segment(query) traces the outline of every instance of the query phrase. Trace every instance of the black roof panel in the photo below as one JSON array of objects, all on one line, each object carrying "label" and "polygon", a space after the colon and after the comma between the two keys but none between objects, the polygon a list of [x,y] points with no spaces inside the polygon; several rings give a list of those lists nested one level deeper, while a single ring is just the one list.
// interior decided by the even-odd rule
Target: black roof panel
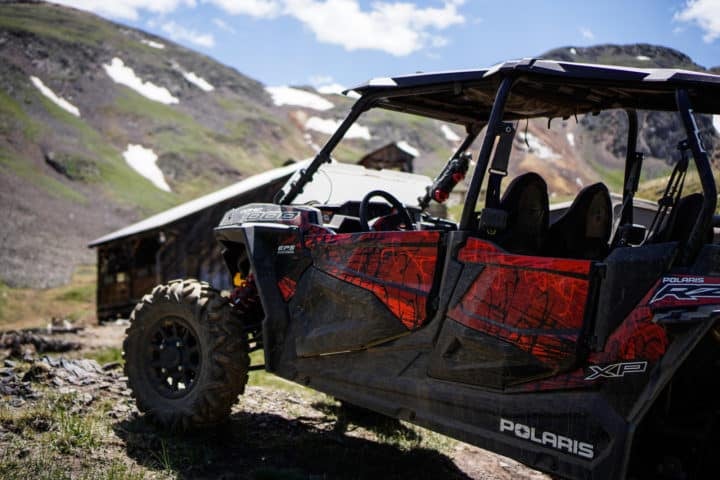
[{"label": "black roof panel", "polygon": [[513,75],[516,79],[505,109],[505,120],[533,117],[562,117],[614,108],[630,108],[652,110],[675,110],[675,90],[680,87],[688,90],[695,111],[702,113],[720,113],[720,75],[676,69],[648,69],[544,60],[525,59],[503,63],[487,69],[426,73],[375,79],[352,90],[362,95],[376,95],[380,97],[379,107],[422,115],[463,124],[487,120],[497,88],[502,78]]}]

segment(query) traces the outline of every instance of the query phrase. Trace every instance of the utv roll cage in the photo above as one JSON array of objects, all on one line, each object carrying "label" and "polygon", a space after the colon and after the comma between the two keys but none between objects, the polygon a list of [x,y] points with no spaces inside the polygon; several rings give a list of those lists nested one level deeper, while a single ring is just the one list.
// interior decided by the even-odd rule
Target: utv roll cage
[{"label": "utv roll cage", "polygon": [[[638,125],[638,110],[678,111],[687,136],[678,146],[683,156],[673,175],[674,187],[669,186],[660,202],[660,212],[667,212],[679,195],[678,187],[687,165],[686,153],[690,151],[700,178],[703,196],[702,207],[685,246],[674,261],[684,265],[698,253],[703,243],[703,235],[711,226],[716,207],[717,193],[707,153],[702,144],[693,114],[720,112],[720,77],[683,70],[626,68],[545,60],[525,59],[500,64],[488,69],[446,72],[375,79],[352,90],[361,96],[340,126],[300,176],[277,194],[276,203],[290,205],[322,164],[330,161],[331,153],[361,114],[374,107],[414,114],[463,125],[468,134],[449,161],[458,157],[466,151],[484,128],[485,132],[465,200],[458,230],[502,227],[502,213],[494,208],[498,205],[502,178],[507,175],[507,166],[514,129],[510,122],[540,117],[565,119],[586,113],[596,114],[603,110],[622,109],[627,113],[628,131],[623,192],[623,208],[613,245],[633,243],[633,198],[637,190],[644,155],[637,151]],[[476,206],[487,170],[489,176],[485,207],[478,216]]]}]

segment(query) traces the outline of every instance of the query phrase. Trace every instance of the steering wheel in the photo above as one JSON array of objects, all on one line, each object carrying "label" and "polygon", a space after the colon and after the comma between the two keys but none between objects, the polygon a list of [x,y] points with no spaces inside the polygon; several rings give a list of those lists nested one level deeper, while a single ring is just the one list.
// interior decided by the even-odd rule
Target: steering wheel
[{"label": "steering wheel", "polygon": [[407,230],[414,230],[413,221],[406,207],[395,197],[389,193],[381,190],[374,190],[365,195],[360,204],[359,211],[359,216],[360,226],[362,231],[370,231],[368,220],[368,208],[371,199],[375,197],[381,197],[389,202],[395,211],[392,215],[393,217],[397,216],[401,223],[404,223]]}]

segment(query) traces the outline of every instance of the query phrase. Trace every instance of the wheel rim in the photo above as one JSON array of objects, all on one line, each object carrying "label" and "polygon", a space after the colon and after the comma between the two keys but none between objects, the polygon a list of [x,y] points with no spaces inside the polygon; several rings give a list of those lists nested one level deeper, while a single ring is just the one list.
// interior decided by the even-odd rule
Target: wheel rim
[{"label": "wheel rim", "polygon": [[196,333],[186,321],[178,317],[167,317],[160,321],[152,334],[148,352],[150,371],[150,379],[153,386],[158,393],[167,398],[179,398],[188,394],[194,387],[199,377],[202,365],[202,359],[200,345]]}]

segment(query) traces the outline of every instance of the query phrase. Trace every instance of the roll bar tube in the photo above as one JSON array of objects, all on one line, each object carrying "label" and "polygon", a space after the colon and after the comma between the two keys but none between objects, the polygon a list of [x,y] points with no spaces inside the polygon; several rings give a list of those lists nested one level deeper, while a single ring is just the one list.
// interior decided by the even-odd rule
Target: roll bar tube
[{"label": "roll bar tube", "polygon": [[640,174],[643,159],[643,155],[637,151],[638,127],[638,118],[637,111],[633,109],[627,109],[626,112],[628,120],[628,130],[627,147],[624,178],[623,200],[620,223],[620,225],[629,225],[633,223],[633,199],[636,192],[637,192]]},{"label": "roll bar tube", "polygon": [[288,191],[279,191],[275,199],[275,203],[282,205],[290,204],[303,190],[305,186],[312,180],[313,176],[322,164],[330,162],[330,154],[342,139],[346,133],[361,114],[370,108],[375,99],[372,97],[362,97],[353,105],[349,114],[314,158],[308,167],[304,169],[297,181],[292,183]]},{"label": "roll bar tube", "polygon": [[697,125],[694,117],[689,95],[686,89],[677,89],[676,94],[676,102],[681,119],[687,134],[687,138],[700,179],[704,198],[701,212],[697,219],[689,236],[686,246],[680,254],[678,260],[679,264],[686,264],[696,256],[704,242],[704,234],[712,225],[713,217],[717,204],[717,190],[709,159],[700,139]]},{"label": "roll bar tube", "polygon": [[[365,94],[354,103],[349,114],[318,153],[308,167],[302,170],[299,179],[292,183],[288,191],[280,190],[273,199],[275,203],[283,205],[290,204],[302,192],[304,187],[311,181],[314,175],[323,163],[329,163],[331,159],[330,154],[344,137],[346,133],[361,114],[373,107],[384,98],[403,96],[411,92],[416,93],[433,93],[457,89],[459,84],[448,85],[430,86],[422,89],[414,88],[399,88],[393,91],[384,91]],[[479,123],[470,121],[467,123]]]},{"label": "roll bar tube", "polygon": [[459,228],[461,230],[469,230],[474,222],[474,217],[475,207],[489,162],[500,122],[502,121],[505,104],[515,79],[511,77],[504,77],[498,88],[487,125],[486,131],[476,165],[466,197]]}]

